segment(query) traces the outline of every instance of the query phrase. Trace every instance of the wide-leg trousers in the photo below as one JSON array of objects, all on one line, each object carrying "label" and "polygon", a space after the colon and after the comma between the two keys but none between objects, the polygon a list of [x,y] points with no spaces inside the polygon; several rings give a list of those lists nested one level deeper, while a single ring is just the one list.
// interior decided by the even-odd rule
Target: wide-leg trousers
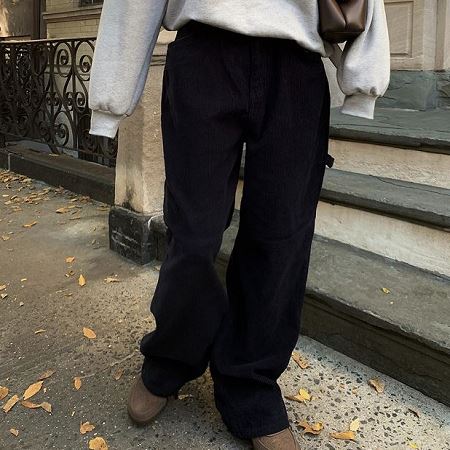
[{"label": "wide-leg trousers", "polygon": [[[167,226],[168,245],[151,305],[157,328],[142,339],[140,349],[145,357],[141,375],[147,388],[156,395],[168,396],[177,392],[186,382],[202,375],[209,364],[213,380],[216,406],[229,430],[238,437],[247,439],[279,431],[289,426],[287,413],[277,380],[287,366],[298,336],[317,206],[326,164],[331,165],[328,150],[330,99],[328,82],[320,54],[303,49],[295,40],[245,35],[192,21],[180,28],[174,41],[169,45],[163,81],[161,122],[166,175],[164,197],[164,220]],[[226,289],[222,285],[214,266],[224,231],[231,223],[244,143],[245,147],[245,166],[239,228],[226,272]]]}]

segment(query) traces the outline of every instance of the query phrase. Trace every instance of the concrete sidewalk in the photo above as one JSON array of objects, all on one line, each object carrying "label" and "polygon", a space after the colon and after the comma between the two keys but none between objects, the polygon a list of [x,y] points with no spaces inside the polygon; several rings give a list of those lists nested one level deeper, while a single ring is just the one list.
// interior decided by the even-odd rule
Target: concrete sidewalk
[{"label": "concrete sidewalk", "polygon": [[[41,408],[29,410],[19,402],[7,413],[0,411],[0,449],[88,449],[90,440],[98,436],[104,437],[110,449],[250,449],[249,443],[235,439],[227,431],[214,407],[211,379],[208,373],[183,388],[180,399],[172,400],[159,419],[147,428],[135,428],[127,418],[125,404],[129,386],[140,367],[139,341],[154,325],[148,306],[158,278],[158,262],[142,267],[133,265],[108,250],[107,209],[105,205],[9,172],[0,171],[0,296],[0,386],[9,388],[9,393],[0,403],[1,409],[14,393],[21,397],[27,387],[37,381],[42,373],[49,370],[56,371],[44,381],[42,389],[29,400],[35,403],[48,402],[53,406],[51,415]],[[367,449],[374,450],[399,449],[450,450],[450,409],[405,386],[307,338],[300,338],[297,348],[310,365],[302,370],[293,360],[280,380],[284,395],[295,395],[301,387],[312,395],[312,400],[302,403],[285,400],[293,426],[301,436],[301,428],[295,425],[296,421],[323,422],[325,428],[318,436],[306,435],[300,438],[302,450]],[[345,431],[356,417],[361,423],[355,441],[337,440],[330,436],[331,432]],[[385,393],[378,394],[367,382],[378,377],[385,383]],[[80,424],[87,421],[95,425],[95,430],[80,435]],[[96,332],[96,339],[89,339],[83,335],[83,326]],[[79,391],[74,388],[74,377],[82,379]],[[87,282],[82,288],[79,284],[80,274]],[[16,438],[9,429],[19,430]],[[76,258],[71,262],[65,262],[68,257]]]}]

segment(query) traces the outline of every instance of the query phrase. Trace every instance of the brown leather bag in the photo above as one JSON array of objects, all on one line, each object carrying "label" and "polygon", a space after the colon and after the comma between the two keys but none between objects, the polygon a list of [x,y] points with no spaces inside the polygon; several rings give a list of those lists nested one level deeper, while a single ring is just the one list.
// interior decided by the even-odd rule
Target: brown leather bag
[{"label": "brown leather bag", "polygon": [[368,0],[319,0],[320,33],[323,39],[332,43],[338,43],[354,39],[365,30],[368,4]]}]

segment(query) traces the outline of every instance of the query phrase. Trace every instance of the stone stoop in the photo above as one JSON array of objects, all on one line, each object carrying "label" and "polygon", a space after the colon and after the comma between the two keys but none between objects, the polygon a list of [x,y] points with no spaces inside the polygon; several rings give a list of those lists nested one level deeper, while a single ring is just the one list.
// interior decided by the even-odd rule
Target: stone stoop
[{"label": "stone stoop", "polygon": [[380,177],[331,169],[326,171],[317,213],[316,234],[332,239],[439,274],[450,276],[450,189],[447,189]]},{"label": "stone stoop", "polygon": [[[450,315],[450,278],[434,274],[411,266],[358,248],[316,235],[313,244],[302,322],[302,333],[311,337],[347,355],[395,378],[450,406],[450,335],[447,320]],[[230,227],[225,231],[221,249],[216,260],[216,267],[224,284],[226,269],[239,225],[239,211],[235,210]],[[152,221],[151,230],[155,238],[158,259],[163,261],[166,254],[166,226],[161,216]]]},{"label": "stone stoop", "polygon": [[450,109],[420,111],[389,108],[376,108],[374,121],[342,114],[335,109],[332,110],[330,132],[330,153],[335,159],[334,168],[347,171],[422,184],[450,189]]}]

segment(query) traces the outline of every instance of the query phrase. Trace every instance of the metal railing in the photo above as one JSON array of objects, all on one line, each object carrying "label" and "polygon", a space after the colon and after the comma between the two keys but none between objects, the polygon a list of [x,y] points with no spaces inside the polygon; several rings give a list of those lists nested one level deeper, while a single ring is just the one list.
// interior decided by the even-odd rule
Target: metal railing
[{"label": "metal railing", "polygon": [[91,112],[88,106],[88,89],[95,42],[95,38],[78,38],[74,39],[53,39],[30,41],[0,41],[0,140],[15,140],[19,139],[46,143],[53,153],[65,153],[82,159],[99,163],[108,166],[115,166],[117,151],[117,136],[114,140],[89,134]]}]

